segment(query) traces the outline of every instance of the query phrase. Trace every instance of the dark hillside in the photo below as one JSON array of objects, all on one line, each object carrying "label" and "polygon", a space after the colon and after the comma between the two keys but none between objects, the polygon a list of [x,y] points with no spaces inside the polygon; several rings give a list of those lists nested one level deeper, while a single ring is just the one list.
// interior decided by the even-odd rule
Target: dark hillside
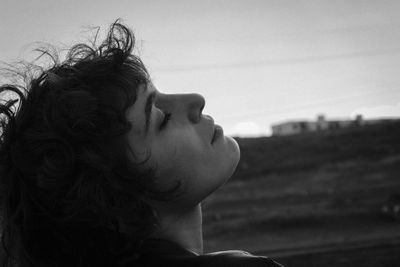
[{"label": "dark hillside", "polygon": [[[332,132],[321,132],[285,137],[257,138],[237,138],[241,150],[241,161],[236,172],[230,181],[203,203],[204,215],[205,249],[209,251],[228,249],[242,249],[275,257],[293,266],[311,266],[306,260],[310,254],[321,264],[328,255],[342,255],[346,259],[333,266],[365,266],[365,259],[356,258],[366,254],[378,257],[385,255],[383,247],[400,246],[400,222],[391,220],[381,214],[382,205],[390,195],[400,192],[400,120],[381,124],[337,130]],[[393,258],[385,256],[385,266],[398,266],[392,264]],[[339,245],[343,251],[336,251]]]},{"label": "dark hillside", "polygon": [[241,148],[241,161],[235,174],[232,180],[251,178],[259,174],[263,174],[275,172],[287,172],[317,168],[327,163],[332,163],[350,160],[363,160],[372,161],[400,153],[400,121],[394,121],[381,124],[358,127],[354,127],[346,129],[338,129],[333,131],[309,133],[305,134],[283,137],[249,138],[236,138]]}]

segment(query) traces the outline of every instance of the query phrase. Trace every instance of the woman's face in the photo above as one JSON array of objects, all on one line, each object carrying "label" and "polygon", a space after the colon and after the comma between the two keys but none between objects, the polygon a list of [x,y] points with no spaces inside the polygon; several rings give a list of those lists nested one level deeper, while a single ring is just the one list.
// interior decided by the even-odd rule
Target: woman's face
[{"label": "woman's face", "polygon": [[128,135],[129,143],[137,158],[131,160],[136,162],[144,159],[150,154],[150,158],[144,166],[155,168],[156,184],[156,190],[167,190],[172,188],[176,185],[177,181],[181,181],[182,195],[175,200],[166,204],[161,202],[157,203],[165,208],[184,209],[189,208],[199,203],[207,196],[224,183],[233,173],[240,158],[239,146],[233,138],[219,134],[212,142],[215,130],[213,119],[209,116],[201,114],[205,103],[204,97],[197,94],[164,94],[160,92],[150,83],[147,87],[143,85],[139,87],[137,100],[133,106],[128,109],[127,116],[133,127]]}]

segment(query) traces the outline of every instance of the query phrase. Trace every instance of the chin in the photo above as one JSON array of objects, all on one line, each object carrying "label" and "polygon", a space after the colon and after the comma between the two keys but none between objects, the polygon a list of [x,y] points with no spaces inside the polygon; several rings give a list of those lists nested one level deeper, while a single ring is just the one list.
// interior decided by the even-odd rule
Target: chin
[{"label": "chin", "polygon": [[239,162],[240,158],[240,148],[236,140],[233,138],[229,136],[225,136],[226,139],[229,144],[231,151],[230,155],[232,158],[232,163],[234,166],[233,171],[235,170]]},{"label": "chin", "polygon": [[224,136],[227,147],[228,148],[225,155],[226,155],[226,169],[224,177],[225,176],[226,177],[224,183],[228,180],[230,179],[237,167],[240,159],[240,148],[236,140],[229,136]]}]

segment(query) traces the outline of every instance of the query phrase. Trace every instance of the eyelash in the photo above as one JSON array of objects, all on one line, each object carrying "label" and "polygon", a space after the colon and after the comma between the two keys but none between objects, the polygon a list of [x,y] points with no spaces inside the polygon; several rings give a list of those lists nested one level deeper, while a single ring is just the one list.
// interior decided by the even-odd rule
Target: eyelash
[{"label": "eyelash", "polygon": [[170,119],[172,114],[170,113],[165,113],[164,118],[161,124],[160,125],[160,129],[163,129],[166,125],[167,123]]}]

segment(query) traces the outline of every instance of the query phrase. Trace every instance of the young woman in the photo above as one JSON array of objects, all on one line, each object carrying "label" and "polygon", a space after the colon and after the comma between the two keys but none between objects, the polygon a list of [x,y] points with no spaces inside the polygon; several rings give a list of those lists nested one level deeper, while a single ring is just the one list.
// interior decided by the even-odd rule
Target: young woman
[{"label": "young woman", "polygon": [[236,266],[281,266],[267,257],[255,256],[243,251],[228,251],[203,254],[201,201],[228,180],[237,166],[240,156],[239,147],[233,138],[224,135],[221,127],[215,124],[212,117],[201,113],[206,101],[199,94],[164,94],[154,86],[141,60],[133,54],[134,36],[127,27],[116,21],[110,29],[107,37],[100,46],[77,44],[70,49],[65,61],[57,62],[57,55],[42,51],[53,59],[53,66],[40,72],[24,86],[17,84],[6,84],[0,87],[1,99],[0,179],[1,183],[3,266]]}]

